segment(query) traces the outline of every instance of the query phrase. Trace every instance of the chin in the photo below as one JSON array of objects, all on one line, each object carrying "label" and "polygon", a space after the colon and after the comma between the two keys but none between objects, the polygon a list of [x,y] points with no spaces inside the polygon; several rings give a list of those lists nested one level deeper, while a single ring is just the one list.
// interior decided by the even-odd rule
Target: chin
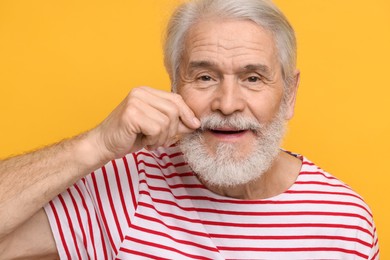
[{"label": "chin", "polygon": [[[203,181],[215,186],[224,187],[243,185],[261,177],[272,165],[280,150],[280,144],[285,132],[285,126],[283,109],[281,109],[275,119],[268,124],[260,124],[256,121],[240,116],[223,117],[213,114],[203,119],[201,129],[184,137],[179,144],[185,158],[192,169]],[[233,136],[227,135],[233,132]],[[218,133],[211,133],[214,131]]]},{"label": "chin", "polygon": [[221,143],[217,144],[211,153],[207,145],[202,140],[202,138],[187,137],[180,142],[180,147],[187,161],[194,172],[201,179],[211,185],[221,187],[231,187],[245,184],[261,177],[271,166],[279,151],[279,146],[274,146],[271,150],[268,146],[264,152],[264,147],[259,149],[257,141],[252,146],[252,151],[242,151],[242,149],[238,149],[237,144],[227,143]]}]

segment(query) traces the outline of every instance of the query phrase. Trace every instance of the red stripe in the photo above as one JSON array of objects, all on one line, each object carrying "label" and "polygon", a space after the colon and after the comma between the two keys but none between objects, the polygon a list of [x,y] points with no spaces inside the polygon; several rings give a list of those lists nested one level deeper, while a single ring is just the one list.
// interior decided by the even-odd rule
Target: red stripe
[{"label": "red stripe", "polygon": [[[104,259],[108,259],[107,248],[105,243],[105,239],[103,233],[103,227],[102,229],[100,221],[98,221],[99,229],[100,234],[101,242],[103,248],[102,250],[104,254]],[[98,216],[96,211],[95,214],[97,220],[98,218]],[[98,249],[100,249],[99,247]]]},{"label": "red stripe", "polygon": [[[210,258],[206,258],[203,256],[201,256],[195,255],[180,251],[179,249],[156,243],[151,242],[139,239],[132,237],[126,236],[125,239],[133,242],[151,247],[162,249],[180,254],[187,257],[195,259],[208,259],[212,260]],[[159,256],[158,259],[160,259]]]},{"label": "red stripe", "polygon": [[[80,230],[81,230],[82,234],[82,239],[84,246],[85,250],[87,250],[87,245],[86,236],[84,228],[82,224],[83,222],[81,218],[78,206],[70,189],[67,190],[70,197],[75,210]],[[73,186],[75,187],[78,185],[76,184]]]},{"label": "red stripe", "polygon": [[49,203],[53,212],[56,222],[61,239],[62,244],[68,259],[70,260],[71,258],[71,256],[66,242],[65,238],[60,221],[59,217],[53,202],[52,201]]},{"label": "red stripe", "polygon": [[[148,191],[140,191],[140,194],[142,194],[150,196],[153,202],[177,207],[184,211],[201,212],[221,214],[230,215],[253,216],[289,216],[310,215],[333,216],[355,217],[366,221],[372,227],[372,223],[364,217],[358,214],[341,212],[332,212],[310,211],[300,211],[274,212],[270,211],[264,212],[237,211],[220,210],[216,209],[208,208],[184,207],[178,204],[174,201],[159,199],[152,197]],[[340,205],[338,204],[344,205],[344,203],[333,202],[331,203],[324,203],[322,204],[333,204]],[[290,203],[275,202],[274,204],[290,204]],[[312,201],[313,204],[318,203],[322,203],[321,201]],[[291,204],[299,204],[299,201],[296,201]],[[310,203],[310,201],[302,201],[302,203]],[[266,204],[272,204],[270,203],[263,203]],[[345,204],[346,206],[350,204]]]},{"label": "red stripe", "polygon": [[[377,245],[379,241],[377,236],[375,239],[374,246],[378,246]],[[373,232],[376,234],[376,231]]]},{"label": "red stripe", "polygon": [[316,166],[315,164],[309,161],[306,160],[302,161],[302,163],[303,165]]},{"label": "red stripe", "polygon": [[378,258],[379,260],[379,249],[378,244],[379,240],[378,242],[378,237],[375,236],[376,232],[376,228],[374,228],[373,234],[374,232],[373,236],[375,239],[374,244],[373,242],[372,248],[376,248],[376,252],[375,253],[372,257],[371,259],[374,260]]},{"label": "red stripe", "polygon": [[[102,168],[103,176],[105,184],[106,191],[110,206],[112,215],[113,215],[115,223],[120,239],[121,242],[124,238],[121,228],[116,211],[116,209],[113,201],[110,187],[110,183],[109,183],[107,174],[106,169],[104,166]],[[120,181],[119,183],[117,182],[118,185],[120,185]],[[114,161],[111,162],[114,163]]]},{"label": "red stripe", "polygon": [[137,157],[142,155],[146,157],[157,158],[155,159],[163,160],[164,157],[167,157],[171,159],[180,156],[184,155],[183,154],[182,152],[178,152],[170,154],[164,153],[160,153],[162,154],[158,155],[155,153],[148,152],[148,153],[141,151],[140,151],[136,153],[136,155]]},{"label": "red stripe", "polygon": [[[336,201],[322,200],[296,200],[286,201],[264,200],[239,200],[219,199],[203,196],[179,195],[175,195],[172,191],[176,185],[170,185],[167,183],[170,189],[161,187],[152,186],[148,184],[145,180],[141,180],[140,183],[145,183],[150,190],[165,192],[170,194],[177,200],[197,200],[201,201],[204,200],[213,202],[224,203],[239,204],[262,205],[275,205],[298,204],[315,204],[340,205],[357,207],[363,209],[368,215],[372,216],[367,208],[359,204],[351,202]],[[164,204],[168,204],[176,206],[184,210],[187,210],[174,202],[165,200],[157,199],[152,198],[153,201]],[[343,213],[346,214],[359,218],[366,221],[372,227],[372,222],[362,215],[350,213]],[[188,208],[188,211],[192,210],[195,211],[201,211],[206,209],[192,208]],[[140,191],[140,194],[144,194],[151,197],[149,191]],[[246,212],[241,215],[247,215],[258,214],[258,212],[253,213],[249,212]],[[230,211],[217,211],[219,212],[223,212],[223,214],[232,214],[230,213],[224,213]],[[235,211],[231,213],[238,214],[242,214]],[[342,213],[332,213],[335,214],[344,214]]]},{"label": "red stripe", "polygon": [[137,216],[139,218],[144,219],[144,220],[153,222],[158,223],[172,230],[178,231],[186,233],[193,235],[204,237],[209,237],[211,236],[207,233],[196,231],[186,229],[176,226],[169,225],[164,222],[160,219],[137,213],[134,215]]},{"label": "red stripe", "polygon": [[354,197],[362,201],[364,200],[359,196],[353,193],[341,192],[333,192],[323,191],[305,190],[288,190],[283,193],[294,194],[319,194],[334,195],[338,195]]},{"label": "red stripe", "polygon": [[351,188],[345,185],[339,184],[333,184],[324,182],[316,181],[297,181],[293,184],[309,185],[307,184],[314,185],[320,185],[325,186],[340,187],[345,188],[349,190],[351,190]]},{"label": "red stripe", "polygon": [[318,171],[302,171],[298,174],[301,175],[319,175],[327,179],[332,180],[338,181],[338,179],[333,176],[326,175],[324,172]]},{"label": "red stripe", "polygon": [[79,259],[81,259],[81,255],[79,250],[79,246],[78,246],[76,237],[75,232],[72,221],[69,214],[67,207],[63,198],[61,194],[57,196],[58,197],[63,207],[64,211],[65,212],[69,227],[69,229],[71,233],[73,242]]},{"label": "red stripe", "polygon": [[[320,200],[290,200],[286,201],[268,200],[245,200],[223,199],[219,199],[211,197],[203,196],[197,196],[185,195],[179,196],[173,194],[172,190],[178,187],[182,188],[184,187],[189,188],[191,187],[184,186],[187,184],[177,185],[171,185],[168,183],[163,183],[168,185],[169,189],[164,187],[156,186],[149,185],[145,180],[141,180],[140,183],[145,183],[150,190],[166,192],[172,194],[176,199],[181,200],[189,199],[190,200],[204,200],[216,202],[220,203],[243,204],[250,204],[248,205],[258,204],[262,205],[267,204],[302,204],[306,203],[319,204],[331,204],[344,205],[355,206],[364,209],[367,213],[371,215],[367,208],[358,203],[338,201]],[[318,192],[318,194],[336,194],[329,192]],[[338,193],[338,195],[350,195],[347,193]],[[197,188],[198,184],[194,187]]]},{"label": "red stripe", "polygon": [[218,252],[218,250],[217,249],[213,247],[205,246],[201,244],[196,243],[180,239],[175,238],[166,233],[161,232],[154,230],[153,230],[138,226],[132,226],[131,228],[135,229],[142,232],[149,234],[153,234],[153,235],[165,237],[171,240],[184,245],[188,245],[204,249],[209,251]]},{"label": "red stripe", "polygon": [[[95,246],[94,235],[93,236],[94,232],[92,226],[92,222],[91,217],[88,206],[87,205],[85,201],[85,199],[78,185],[75,185],[75,187],[81,199],[82,204],[86,212],[87,216],[87,221],[89,233],[91,241],[94,254],[94,259],[97,259],[97,254]],[[85,186],[85,179],[82,179],[84,184]]]},{"label": "red stripe", "polygon": [[351,225],[333,224],[311,223],[303,223],[281,224],[272,224],[250,223],[235,223],[231,222],[227,223],[223,222],[211,221],[196,219],[192,219],[179,215],[172,214],[167,212],[163,212],[158,210],[152,205],[146,203],[140,202],[139,205],[140,206],[146,207],[154,210],[160,215],[167,217],[184,221],[192,223],[197,223],[205,225],[223,226],[232,227],[256,228],[287,228],[285,227],[294,228],[310,228],[314,227],[319,228],[334,228],[338,229],[343,228],[348,229],[359,230],[368,234],[372,236],[371,232],[359,226]]},{"label": "red stripe", "polygon": [[248,235],[236,235],[220,234],[216,234],[210,233],[209,235],[214,238],[233,239],[245,239],[250,240],[254,239],[269,240],[338,240],[351,242],[358,243],[362,245],[370,248],[371,246],[370,244],[360,239],[351,237],[338,236],[318,235],[307,235],[285,236],[270,236]]},{"label": "red stripe", "polygon": [[[180,188],[192,188],[203,189],[207,189],[204,185],[199,183],[200,184],[182,184],[170,185],[169,187],[173,189]],[[148,173],[143,169],[139,170],[139,172],[145,174],[146,177],[150,179],[163,180],[165,181],[167,179],[163,176],[159,175],[153,175]],[[145,183],[146,183],[145,180],[140,180],[142,181]]]},{"label": "red stripe", "polygon": [[181,178],[184,177],[190,177],[194,176],[194,173],[192,172],[181,172],[179,173],[175,171],[174,172],[172,168],[172,172],[169,172],[161,171],[156,174],[146,173],[147,172],[143,169],[141,169],[137,171],[140,173],[144,173],[148,175],[148,177],[153,178],[159,179],[163,179],[163,180],[172,178],[177,177]]},{"label": "red stripe", "polygon": [[[117,248],[115,246],[115,244],[111,235],[111,234],[104,211],[100,197],[98,190],[98,189],[95,173],[94,171],[91,175],[93,181],[93,185],[95,190],[95,194],[99,209],[100,214],[102,218],[104,227],[105,227],[105,230],[108,235],[111,246],[115,253],[116,256],[117,252]],[[103,238],[103,234],[102,237],[102,243],[104,244]],[[102,232],[102,230],[99,231]]]},{"label": "red stripe", "polygon": [[326,247],[319,247],[297,248],[263,248],[255,247],[257,248],[245,247],[218,247],[218,249],[228,251],[241,251],[268,252],[315,252],[322,251],[327,252],[332,251],[341,252],[358,256],[363,258],[367,260],[368,256],[357,251],[340,248]]},{"label": "red stripe", "polygon": [[130,188],[130,192],[133,205],[134,212],[136,210],[137,206],[137,202],[136,197],[134,192],[134,188],[133,184],[132,179],[133,178],[130,171],[127,159],[126,157],[123,157],[123,161],[125,166],[126,171],[128,180],[128,184]]},{"label": "red stripe", "polygon": [[162,169],[166,169],[171,166],[175,167],[176,168],[187,165],[187,163],[186,162],[182,162],[180,163],[174,164],[171,162],[169,162],[164,165],[161,164],[157,161],[156,161],[153,163],[149,163],[143,160],[140,160],[137,162],[151,168]]},{"label": "red stripe", "polygon": [[[221,202],[225,202],[241,204],[272,204],[275,202],[265,201],[263,200],[259,201],[253,200],[249,201],[241,200],[220,200],[211,198],[206,200]],[[373,215],[363,206],[359,204],[353,203],[334,202],[324,201],[312,201],[316,203],[327,204],[333,204],[348,205],[355,206],[359,207],[363,209],[371,216]],[[190,186],[190,187],[184,184],[172,185],[166,183],[171,189],[180,188],[206,188],[202,185],[197,184]],[[156,179],[165,180],[171,176],[163,175],[165,176],[157,175],[153,175],[145,172],[145,170],[141,170],[142,173],[145,173],[146,176],[151,179]],[[351,196],[358,198],[362,200],[359,196],[353,194],[340,192],[338,193],[332,192],[334,193],[328,192],[318,192],[318,194],[335,194]],[[321,184],[327,185],[344,187],[350,189],[349,187],[343,185],[339,185],[326,183],[321,183]],[[155,187],[155,190],[165,191],[164,188]],[[299,193],[295,191],[286,191],[286,193]],[[303,201],[301,202],[294,202],[297,203],[308,203]],[[179,176],[179,174],[175,173],[173,174]],[[147,183],[144,179],[142,182]],[[279,202],[282,203],[289,203],[287,202]],[[295,183],[301,183],[300,181]],[[154,189],[151,186],[150,189]],[[168,191],[171,193],[172,195],[172,191]],[[193,198],[188,197],[192,200]],[[309,182],[304,182],[307,183]]]},{"label": "red stripe", "polygon": [[[134,255],[142,256],[147,258],[150,259],[156,259],[156,256],[154,255],[148,254],[143,252],[132,250],[125,248],[120,248],[120,251]],[[169,260],[171,259],[159,257],[158,259],[161,260]]]},{"label": "red stripe", "polygon": [[374,260],[379,259],[379,248],[373,256],[372,256],[371,260]]},{"label": "red stripe", "polygon": [[[128,213],[127,207],[125,202],[123,193],[121,185],[122,182],[121,182],[117,166],[115,161],[112,161],[112,163],[115,175],[118,191],[120,198],[121,204],[125,218],[129,227],[130,223],[129,212]],[[122,236],[121,239],[122,241]]]},{"label": "red stripe", "polygon": [[234,235],[224,234],[208,233],[191,230],[186,229],[175,226],[169,225],[163,222],[162,220],[148,216],[136,213],[135,215],[139,218],[141,218],[147,221],[158,223],[172,230],[178,231],[201,237],[223,238],[226,239],[240,239],[240,240],[244,239],[251,240],[255,239],[270,240],[310,240],[314,239],[323,240],[338,240],[355,242],[363,245],[371,248],[371,244],[359,239],[355,238],[338,236],[334,236],[320,235],[316,236],[312,235],[308,236],[302,236],[298,235],[294,236],[271,236],[249,235]]},{"label": "red stripe", "polygon": [[180,173],[174,172],[170,173],[162,172],[163,176],[167,179],[178,177],[181,178],[186,177],[190,177],[194,176],[194,173],[192,172],[186,172]]},{"label": "red stripe", "polygon": [[[208,189],[201,184],[177,184],[175,185],[170,185],[169,187],[172,189],[182,189],[180,188],[189,189]],[[141,180],[140,183],[145,181],[143,180]]]}]

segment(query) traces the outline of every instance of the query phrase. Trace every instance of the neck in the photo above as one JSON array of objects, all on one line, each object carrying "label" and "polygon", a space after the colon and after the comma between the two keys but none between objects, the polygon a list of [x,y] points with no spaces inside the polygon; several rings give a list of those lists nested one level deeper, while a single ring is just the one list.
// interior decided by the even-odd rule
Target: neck
[{"label": "neck", "polygon": [[299,159],[285,152],[281,151],[278,155],[270,169],[258,178],[248,183],[231,187],[224,187],[214,186],[200,179],[201,182],[211,191],[219,195],[239,199],[248,200],[267,199],[278,195],[289,189],[294,183],[300,171],[302,163]]}]

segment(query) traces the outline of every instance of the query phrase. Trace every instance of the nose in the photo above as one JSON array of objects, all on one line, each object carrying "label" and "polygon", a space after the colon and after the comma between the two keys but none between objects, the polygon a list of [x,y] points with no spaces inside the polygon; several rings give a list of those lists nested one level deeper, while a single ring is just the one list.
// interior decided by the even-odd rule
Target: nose
[{"label": "nose", "polygon": [[242,112],[245,108],[245,99],[238,83],[234,78],[225,78],[219,85],[215,91],[213,99],[211,105],[211,109],[215,112],[219,112],[224,115],[230,115],[236,112]]}]

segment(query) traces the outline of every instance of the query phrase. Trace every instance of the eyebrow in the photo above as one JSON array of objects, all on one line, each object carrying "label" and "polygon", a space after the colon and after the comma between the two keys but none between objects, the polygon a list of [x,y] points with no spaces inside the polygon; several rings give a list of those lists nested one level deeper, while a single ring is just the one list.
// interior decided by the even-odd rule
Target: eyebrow
[{"label": "eyebrow", "polygon": [[[249,64],[247,65],[246,65],[240,69],[239,70],[240,73],[250,72],[254,72],[257,71],[264,75],[266,77],[270,76],[271,74],[271,70],[267,65],[261,64]],[[215,63],[210,61],[205,60],[202,60],[198,61],[191,61],[189,64],[189,70],[192,71],[199,68],[204,69],[215,69],[219,66]]]},{"label": "eyebrow", "polygon": [[244,66],[243,70],[246,71],[259,71],[267,75],[269,75],[271,72],[270,68],[267,66],[263,64],[249,64],[245,66]]},{"label": "eyebrow", "polygon": [[205,60],[201,60],[199,61],[191,61],[189,64],[189,69],[191,70],[201,68],[210,68],[208,69],[216,68],[217,66],[217,64],[213,62]]}]

